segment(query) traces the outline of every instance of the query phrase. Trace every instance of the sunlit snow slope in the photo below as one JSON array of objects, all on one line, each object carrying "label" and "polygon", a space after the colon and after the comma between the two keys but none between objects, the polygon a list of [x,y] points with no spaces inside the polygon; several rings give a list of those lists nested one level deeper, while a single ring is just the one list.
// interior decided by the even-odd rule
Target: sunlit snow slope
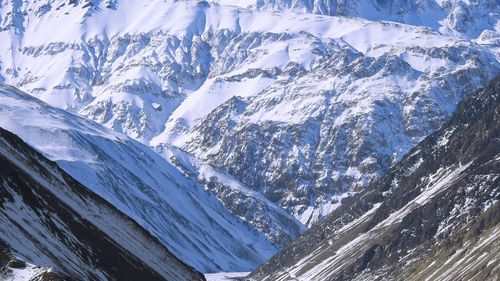
[{"label": "sunlit snow slope", "polygon": [[500,14],[497,1],[483,0],[462,1],[458,0],[422,0],[418,1],[410,0],[356,0],[352,1],[340,0],[214,0],[219,3],[253,9],[278,11],[289,10],[298,12],[337,16],[359,17],[370,20],[381,20],[397,22],[420,26],[425,26],[442,33],[473,39],[490,32],[485,30],[499,31],[498,19]]},{"label": "sunlit snow slope", "polygon": [[440,1],[376,0],[339,1],[281,0],[235,1],[223,0],[215,2],[158,0],[12,1],[1,1],[0,62],[0,79],[53,105],[80,114],[161,150],[167,145],[180,147],[283,208],[303,223],[309,225],[339,206],[339,199],[370,184],[414,146],[451,116],[457,102],[500,72],[500,50],[498,1],[480,0],[469,1],[447,0]]},{"label": "sunlit snow slope", "polygon": [[[0,85],[0,126],[15,133],[50,159],[57,162],[64,170],[91,190],[108,201],[121,211],[136,221],[157,238],[179,258],[201,271],[239,271],[250,270],[276,252],[279,244],[271,242],[273,233],[266,231],[254,224],[247,223],[227,210],[214,195],[196,180],[182,174],[151,149],[125,136],[114,132],[86,119],[52,107],[12,87]],[[260,213],[272,218],[269,222],[275,221],[289,241],[299,233],[302,225],[280,208],[268,206],[264,209]]]}]

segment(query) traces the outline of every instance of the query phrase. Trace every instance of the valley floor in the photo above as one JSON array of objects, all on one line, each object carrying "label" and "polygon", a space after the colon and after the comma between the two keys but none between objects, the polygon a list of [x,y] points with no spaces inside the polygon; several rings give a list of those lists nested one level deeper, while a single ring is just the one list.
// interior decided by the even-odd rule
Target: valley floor
[{"label": "valley floor", "polygon": [[220,273],[215,273],[205,274],[205,278],[209,281],[231,281],[242,280],[242,278],[247,276],[250,272],[218,272]]}]

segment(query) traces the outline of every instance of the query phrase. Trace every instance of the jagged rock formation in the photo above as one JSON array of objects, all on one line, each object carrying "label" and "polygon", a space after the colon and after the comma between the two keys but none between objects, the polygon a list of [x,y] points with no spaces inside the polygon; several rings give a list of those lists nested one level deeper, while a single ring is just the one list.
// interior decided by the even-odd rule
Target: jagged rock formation
[{"label": "jagged rock formation", "polygon": [[499,241],[500,227],[500,76],[469,99],[460,103],[455,114],[445,125],[425,139],[413,149],[379,181],[370,188],[344,201],[342,206],[309,230],[296,241],[251,274],[249,280],[288,280],[292,279],[319,280],[419,280],[427,278],[434,280],[497,280],[500,276],[500,245]]},{"label": "jagged rock formation", "polygon": [[55,163],[48,160],[13,134],[0,127],[0,279],[5,280],[146,280],[204,280],[203,274],[197,272],[178,259],[157,240],[132,220],[107,202],[94,194],[58,167]]},{"label": "jagged rock formation", "polygon": [[[312,1],[135,1],[131,0],[111,1],[1,1],[0,15],[2,30],[0,40],[7,43],[0,48],[0,80],[18,87],[52,105],[73,111],[154,147],[177,146],[215,167],[282,208],[306,225],[310,225],[337,207],[341,198],[368,185],[379,177],[411,148],[450,117],[458,101],[499,73],[498,1],[408,1],[404,0]],[[216,187],[217,198],[223,198],[222,189]]]},{"label": "jagged rock formation", "polygon": [[279,246],[280,248],[288,244],[307,228],[284,210],[259,193],[246,186],[234,178],[230,175],[208,163],[200,160],[180,149],[168,146],[156,147],[158,153],[167,159],[182,172],[184,176],[198,182],[204,186],[205,190],[215,195],[225,208],[234,215],[251,225],[258,231],[265,235],[273,245]]},{"label": "jagged rock formation", "polygon": [[[435,69],[423,74],[395,55],[386,55],[376,58],[365,56],[353,50],[340,48],[331,52],[330,58],[317,65],[311,72],[290,77],[285,73],[277,78],[277,82],[258,94],[247,98],[234,97],[214,110],[197,125],[180,144],[187,150],[224,169],[234,177],[283,207],[307,224],[311,224],[336,205],[340,193],[359,190],[371,183],[422,139],[440,126],[452,112],[456,102],[477,87],[474,83],[458,80],[466,74],[465,70],[446,74]],[[469,57],[454,48],[446,51],[458,62]],[[487,79],[483,68],[477,68],[466,73]],[[402,46],[397,46],[394,51],[400,54]],[[490,56],[483,62],[495,60]],[[498,69],[491,69],[491,73],[498,73]],[[406,84],[417,76],[417,81]],[[415,50],[412,46],[408,52]]]}]

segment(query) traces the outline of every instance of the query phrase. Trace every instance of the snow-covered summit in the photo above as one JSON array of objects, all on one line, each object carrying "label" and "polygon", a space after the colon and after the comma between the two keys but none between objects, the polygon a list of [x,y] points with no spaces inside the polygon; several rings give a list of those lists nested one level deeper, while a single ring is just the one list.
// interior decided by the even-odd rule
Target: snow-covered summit
[{"label": "snow-covered summit", "polygon": [[499,29],[498,23],[500,15],[498,0],[475,0],[471,1],[451,0],[422,0],[418,1],[410,0],[293,0],[214,0],[214,2],[226,5],[233,5],[249,9],[279,11],[290,11],[335,16],[357,17],[373,21],[392,21],[417,26],[425,26],[444,34],[453,35],[469,38],[476,38],[485,30],[492,30],[498,33]]},{"label": "snow-covered summit", "polygon": [[0,46],[0,80],[18,87],[50,104],[82,115],[151,146],[179,146],[285,209],[303,222],[310,224],[336,207],[343,192],[353,191],[369,184],[427,134],[438,128],[452,113],[457,102],[499,72],[498,1],[402,1],[228,1],[85,1],[1,1],[1,19]]}]

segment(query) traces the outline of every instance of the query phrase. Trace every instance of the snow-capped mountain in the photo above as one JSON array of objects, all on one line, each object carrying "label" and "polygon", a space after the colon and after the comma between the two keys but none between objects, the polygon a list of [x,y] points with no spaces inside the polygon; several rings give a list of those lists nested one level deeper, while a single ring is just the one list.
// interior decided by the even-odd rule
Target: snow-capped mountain
[{"label": "snow-capped mountain", "polygon": [[[257,95],[248,97],[233,97],[206,116],[182,139],[174,143],[224,169],[242,182],[261,192],[269,199],[280,204],[304,223],[309,224],[336,206],[339,193],[358,190],[365,187],[398,160],[424,137],[439,127],[453,111],[456,103],[469,92],[477,88],[493,74],[499,72],[498,63],[493,57],[457,47],[443,47],[440,51],[448,53],[450,61],[442,65],[451,66],[453,60],[459,63],[447,71],[445,67],[429,68],[414,68],[402,58],[416,50],[427,60],[425,53],[436,49],[432,47],[426,51],[415,45],[402,52],[401,46],[389,48],[398,54],[390,52],[379,57],[365,56],[352,49],[335,46],[331,56],[317,65],[312,71],[295,76],[286,71],[277,77],[275,82]],[[380,35],[383,31],[377,29],[372,32]],[[444,38],[439,38],[435,42],[443,42]],[[417,38],[405,39],[416,42]],[[464,62],[470,58],[475,61]]]},{"label": "snow-capped mountain", "polygon": [[460,103],[455,114],[443,127],[426,138],[412,150],[379,181],[369,188],[344,201],[341,207],[334,211],[322,221],[315,225],[302,236],[251,274],[249,280],[465,280],[497,280],[500,275],[500,171],[500,75],[472,97]]},{"label": "snow-capped mountain", "polygon": [[[78,113],[159,149],[172,145],[183,149],[283,208],[307,226],[339,206],[339,199],[371,183],[424,137],[438,128],[451,115],[458,101],[500,72],[498,1],[431,1],[376,0],[340,1],[174,1],[90,0],[19,1],[1,1],[1,28],[0,80],[20,88],[52,105]],[[217,198],[224,197],[221,189],[216,187]]]},{"label": "snow-capped mountain", "polygon": [[283,0],[216,0],[215,2],[228,5],[234,5],[246,8],[261,10],[272,10],[277,11],[290,10],[305,13],[310,13],[335,16],[357,17],[375,21],[381,20],[398,22],[418,26],[425,26],[441,33],[474,39],[480,36],[486,30],[498,30],[497,24],[500,15],[498,0],[474,0],[470,1],[448,0],[351,0]]},{"label": "snow-capped mountain", "polygon": [[[213,193],[200,183],[201,179],[183,174],[150,148],[89,120],[50,106],[12,87],[0,84],[0,126],[15,133],[51,160],[57,162],[59,166],[89,189],[109,202],[122,212],[137,222],[154,236],[174,254],[179,258],[202,272],[233,271],[249,271],[267,259],[286,243],[297,237],[303,227],[295,218],[263,197],[250,199],[253,205],[248,205],[244,215],[225,208]],[[231,184],[223,182],[228,188],[241,186],[233,179]],[[206,173],[209,180],[217,175]]]},{"label": "snow-capped mountain", "polygon": [[203,275],[195,271],[173,255],[156,239],[143,229],[135,222],[72,178],[54,163],[48,160],[13,134],[0,127],[0,280],[7,280],[184,280],[188,281],[204,280]]}]

